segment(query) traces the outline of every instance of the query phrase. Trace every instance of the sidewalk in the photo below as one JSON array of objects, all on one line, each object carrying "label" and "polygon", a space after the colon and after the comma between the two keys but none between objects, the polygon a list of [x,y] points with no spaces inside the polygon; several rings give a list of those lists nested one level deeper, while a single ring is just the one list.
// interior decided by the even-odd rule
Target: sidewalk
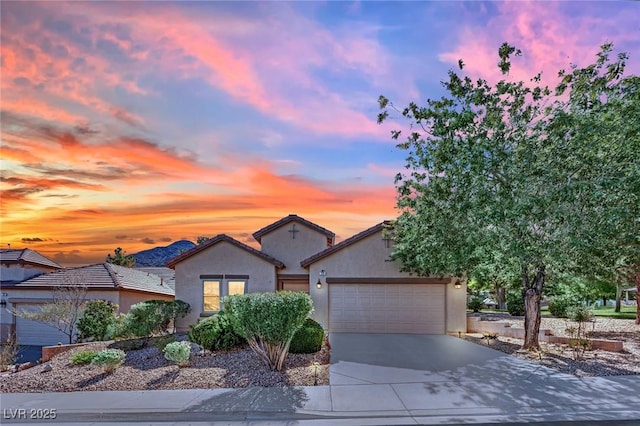
[{"label": "sidewalk", "polygon": [[[3,424],[45,423],[50,424],[90,424],[111,425],[138,422],[142,424],[220,424],[256,422],[320,425],[436,424],[523,423],[551,421],[608,421],[612,424],[637,424],[626,420],[640,420],[640,376],[628,376],[581,378],[544,371],[532,373],[529,379],[510,384],[509,393],[504,393],[498,398],[487,398],[482,386],[491,387],[491,383],[479,383],[473,380],[437,381],[417,383],[339,385],[311,387],[223,389],[163,391],[44,393],[40,394],[4,394],[0,396]],[[47,410],[55,410],[55,419],[36,419],[52,412]]]}]

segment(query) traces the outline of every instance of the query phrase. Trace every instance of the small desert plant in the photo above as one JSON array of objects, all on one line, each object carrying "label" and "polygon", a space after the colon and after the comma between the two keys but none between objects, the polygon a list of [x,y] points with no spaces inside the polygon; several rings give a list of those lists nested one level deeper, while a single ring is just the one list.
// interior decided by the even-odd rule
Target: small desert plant
[{"label": "small desert plant", "polygon": [[10,334],[6,342],[2,343],[0,346],[0,371],[4,371],[16,362],[18,350],[18,345],[14,334]]},{"label": "small desert plant", "polygon": [[324,337],[324,331],[321,325],[311,318],[307,318],[301,328],[297,330],[290,344],[289,351],[291,353],[314,353],[320,351]]},{"label": "small desert plant", "polygon": [[108,373],[112,372],[120,366],[124,360],[126,356],[125,352],[119,349],[106,349],[101,351],[96,354],[92,361],[92,365],[97,365],[102,366],[104,371]]},{"label": "small desert plant", "polygon": [[225,311],[221,311],[217,314],[212,316],[198,321],[196,324],[192,325],[189,334],[189,339],[194,342],[200,345],[204,348],[211,351],[222,350],[229,350],[244,343],[246,340],[235,332],[228,316]]},{"label": "small desert plant", "polygon": [[498,333],[486,332],[482,334],[484,335],[483,336],[482,339],[486,341],[487,345],[490,345],[490,343],[498,338]]},{"label": "small desert plant", "polygon": [[475,313],[480,312],[480,311],[484,306],[483,300],[481,297],[477,296],[473,296],[468,302],[467,307],[468,305],[468,309],[470,309]]},{"label": "small desert plant", "polygon": [[75,353],[71,358],[71,362],[75,365],[86,365],[91,363],[98,353],[88,350],[83,350]]},{"label": "small desert plant", "polygon": [[569,344],[573,351],[573,356],[574,360],[579,360],[583,358],[585,352],[591,349],[591,341],[586,338],[586,323],[591,321],[593,314],[589,308],[584,306],[574,306],[569,308],[567,314],[570,320],[574,321],[577,325],[568,327],[566,330],[570,337]]},{"label": "small desert plant", "polygon": [[186,341],[182,341],[180,342],[173,342],[166,345],[163,350],[164,357],[168,360],[176,363],[181,367],[188,365],[190,357],[191,347],[191,343]]}]

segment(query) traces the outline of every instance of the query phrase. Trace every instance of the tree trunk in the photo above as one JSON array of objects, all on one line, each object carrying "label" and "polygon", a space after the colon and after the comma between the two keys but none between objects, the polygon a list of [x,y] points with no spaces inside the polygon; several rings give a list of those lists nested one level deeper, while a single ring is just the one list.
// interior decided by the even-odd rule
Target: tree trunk
[{"label": "tree trunk", "polygon": [[635,275],[636,293],[636,324],[640,324],[640,268],[638,268]]},{"label": "tree trunk", "polygon": [[539,266],[535,268],[535,273],[532,280],[530,279],[527,267],[523,267],[522,272],[523,294],[525,305],[525,319],[524,323],[525,329],[525,335],[523,349],[534,350],[540,349],[538,337],[539,333],[541,318],[540,306],[541,296],[545,278],[545,266]]},{"label": "tree trunk", "polygon": [[616,286],[616,291],[615,310],[613,311],[617,312],[621,312],[621,305],[622,291],[622,287],[621,283],[617,283]]}]

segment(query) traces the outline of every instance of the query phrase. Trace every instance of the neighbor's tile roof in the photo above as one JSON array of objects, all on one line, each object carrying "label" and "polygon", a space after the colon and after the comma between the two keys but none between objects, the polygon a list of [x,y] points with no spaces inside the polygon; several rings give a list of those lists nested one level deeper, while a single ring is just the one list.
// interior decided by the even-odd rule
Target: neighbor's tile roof
[{"label": "neighbor's tile roof", "polygon": [[390,225],[391,221],[384,221],[359,233],[337,244],[311,256],[308,258],[301,261],[301,266],[305,268],[319,260],[326,257],[351,245],[382,230]]},{"label": "neighbor's tile roof", "polygon": [[233,238],[225,234],[219,234],[203,243],[175,257],[167,262],[167,266],[171,268],[175,267],[175,265],[196,254],[214,245],[224,241],[236,246],[270,263],[279,268],[283,268],[285,267],[284,263]]},{"label": "neighbor's tile roof", "polygon": [[24,249],[6,249],[0,250],[0,261],[3,263],[23,262],[36,265],[40,265],[55,268],[62,269],[62,266],[36,251],[26,248]]},{"label": "neighbor's tile roof", "polygon": [[251,235],[259,242],[261,242],[261,237],[273,231],[278,228],[291,222],[297,222],[313,229],[325,235],[330,239],[332,244],[335,237],[335,234],[327,229],[305,219],[295,214],[291,214],[255,232]]},{"label": "neighbor's tile roof", "polygon": [[168,284],[171,288],[175,289],[175,270],[167,267],[136,267],[133,269],[148,273],[150,273],[158,276],[162,278],[164,283]]},{"label": "neighbor's tile roof", "polygon": [[109,290],[121,289],[175,296],[175,290],[157,275],[134,269],[108,263],[96,264],[43,274],[15,284],[11,287],[18,288],[46,288],[58,286],[64,286],[86,284],[89,289],[96,290],[102,289]]}]

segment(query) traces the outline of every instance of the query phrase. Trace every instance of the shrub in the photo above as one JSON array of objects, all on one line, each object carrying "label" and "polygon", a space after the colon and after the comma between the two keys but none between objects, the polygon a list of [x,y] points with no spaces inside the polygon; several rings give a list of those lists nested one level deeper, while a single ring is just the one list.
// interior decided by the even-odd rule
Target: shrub
[{"label": "shrub", "polygon": [[469,299],[467,306],[469,310],[470,308],[474,313],[480,312],[480,310],[484,307],[483,298],[478,296],[474,296]]},{"label": "shrub", "polygon": [[179,300],[174,301],[156,300],[151,300],[142,302],[132,305],[129,311],[122,319],[117,335],[122,337],[127,336],[149,336],[166,332],[171,322],[175,323],[175,319],[179,317],[184,317],[190,310],[190,304]]},{"label": "shrub", "polygon": [[119,349],[106,349],[97,353],[91,362],[92,365],[97,365],[102,366],[104,371],[108,373],[112,372],[120,366],[124,360],[126,356],[125,352]]},{"label": "shrub", "polygon": [[16,362],[17,357],[18,353],[18,344],[14,333],[10,333],[8,337],[7,341],[0,344],[0,371],[4,371]]},{"label": "shrub", "polygon": [[586,350],[591,350],[591,341],[586,338],[586,322],[590,322],[593,317],[593,313],[587,306],[576,305],[578,306],[572,306],[567,309],[567,316],[573,321],[577,323],[577,327],[568,327],[566,331],[570,336],[569,345],[573,350],[573,356],[574,360],[581,360]]},{"label": "shrub", "polygon": [[245,338],[253,351],[273,370],[283,370],[290,343],[296,331],[302,326],[314,307],[310,297],[307,293],[284,291],[275,293],[255,293],[236,295],[224,298],[225,309],[231,320],[235,332]]},{"label": "shrub", "polygon": [[576,305],[573,299],[568,296],[557,296],[551,298],[549,302],[549,310],[551,314],[555,317],[562,318],[567,318],[569,309]]},{"label": "shrub", "polygon": [[180,366],[184,366],[188,365],[190,356],[191,348],[191,343],[186,341],[179,342],[173,342],[166,345],[163,350],[164,357],[168,360],[176,363]]},{"label": "shrub", "polygon": [[84,350],[75,353],[71,358],[71,362],[75,365],[86,365],[92,363],[93,359],[96,357],[97,353],[93,351],[88,350]]},{"label": "shrub", "polygon": [[83,315],[78,321],[77,325],[80,339],[89,339],[101,341],[107,340],[111,337],[110,332],[113,332],[113,327],[116,321],[115,312],[118,306],[108,301],[100,300],[92,300],[87,303]]},{"label": "shrub", "polygon": [[507,309],[510,315],[515,316],[524,316],[525,312],[524,300],[520,291],[512,291],[507,293],[506,297]]},{"label": "shrub", "polygon": [[294,353],[313,353],[317,352],[321,349],[324,336],[324,331],[321,325],[311,318],[307,318],[301,328],[297,330],[292,339],[289,348],[289,352]]},{"label": "shrub", "polygon": [[229,350],[244,343],[244,339],[234,331],[230,318],[225,311],[220,311],[219,313],[210,317],[200,320],[195,324],[191,326],[189,334],[189,339],[206,349],[213,351],[218,350]]}]

